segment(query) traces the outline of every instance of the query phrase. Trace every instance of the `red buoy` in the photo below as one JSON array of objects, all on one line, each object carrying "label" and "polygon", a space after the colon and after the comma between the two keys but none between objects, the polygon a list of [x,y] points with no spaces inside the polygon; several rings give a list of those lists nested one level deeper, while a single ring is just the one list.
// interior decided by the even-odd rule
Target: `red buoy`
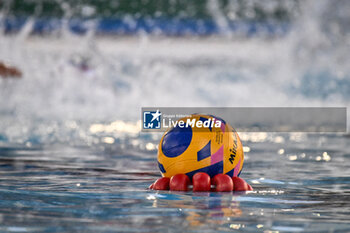
[{"label": "red buoy", "polygon": [[184,174],[179,174],[172,176],[170,179],[170,190],[175,191],[188,191],[188,187],[190,183],[190,180],[188,176]]},{"label": "red buoy", "polygon": [[249,186],[248,185],[242,178],[236,177],[232,177],[232,179],[234,186],[234,191],[247,191],[249,190]]},{"label": "red buoy", "polygon": [[210,177],[207,173],[201,172],[199,172],[194,175],[192,179],[193,187],[193,191],[195,192],[206,191],[210,191],[211,187],[211,182]]},{"label": "red buoy", "polygon": [[252,186],[248,184],[248,191],[253,191],[253,190]]},{"label": "red buoy", "polygon": [[154,183],[152,183],[149,187],[149,189],[153,189],[154,185]]},{"label": "red buoy", "polygon": [[218,192],[229,192],[233,191],[234,185],[232,180],[231,177],[225,174],[218,174],[212,179],[212,183],[215,187],[215,191]]},{"label": "red buoy", "polygon": [[169,186],[170,178],[166,177],[162,177],[157,180],[156,181],[153,185],[153,189],[156,190],[169,190]]}]

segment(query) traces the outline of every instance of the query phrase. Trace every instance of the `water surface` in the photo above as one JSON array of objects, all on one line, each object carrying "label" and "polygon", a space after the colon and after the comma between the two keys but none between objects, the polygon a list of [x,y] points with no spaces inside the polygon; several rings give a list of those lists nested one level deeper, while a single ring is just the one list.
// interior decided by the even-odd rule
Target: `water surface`
[{"label": "water surface", "polygon": [[160,176],[156,166],[156,150],[140,150],[142,142],[150,143],[150,139],[142,139],[140,143],[127,149],[118,149],[118,145],[102,144],[91,147],[37,146],[1,146],[0,179],[1,232],[60,232],[64,231],[93,232],[99,231],[138,232],[162,232],[166,231],[181,232],[187,231],[194,232],[230,231],[237,229],[244,231],[291,232],[307,231],[314,232],[350,232],[349,215],[350,182],[348,165],[350,161],[350,156],[347,152],[349,138],[341,135],[269,134],[241,134],[245,148],[246,159],[241,177],[247,180],[256,189],[251,192],[209,193],[159,191],[147,190],[148,186]]}]

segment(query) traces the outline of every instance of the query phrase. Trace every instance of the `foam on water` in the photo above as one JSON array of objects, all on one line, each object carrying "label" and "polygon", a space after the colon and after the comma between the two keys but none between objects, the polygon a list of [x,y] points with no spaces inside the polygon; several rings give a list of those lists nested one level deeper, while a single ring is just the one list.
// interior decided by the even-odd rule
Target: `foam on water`
[{"label": "foam on water", "polygon": [[[207,38],[193,37],[184,37],[178,38],[141,34],[131,37],[108,37],[96,36],[93,22],[85,35],[76,35],[64,28],[58,32],[47,36],[31,36],[33,19],[29,20],[19,33],[12,35],[0,34],[0,59],[16,65],[23,71],[24,77],[19,80],[0,80],[0,111],[2,120],[0,130],[1,137],[11,141],[25,142],[31,136],[28,132],[45,122],[52,131],[44,133],[44,138],[51,134],[58,135],[57,129],[72,122],[87,133],[92,123],[110,123],[116,120],[136,122],[139,117],[140,107],[145,106],[348,106],[350,97],[349,60],[349,26],[345,23],[349,16],[343,12],[348,8],[348,1],[338,1],[307,1],[300,4],[300,11],[293,12],[290,30],[286,35],[274,37],[265,34],[248,37],[233,33],[227,28],[229,17],[220,11],[215,1],[208,2],[209,11],[221,29],[221,33]],[[70,141],[74,138],[65,135]]]}]

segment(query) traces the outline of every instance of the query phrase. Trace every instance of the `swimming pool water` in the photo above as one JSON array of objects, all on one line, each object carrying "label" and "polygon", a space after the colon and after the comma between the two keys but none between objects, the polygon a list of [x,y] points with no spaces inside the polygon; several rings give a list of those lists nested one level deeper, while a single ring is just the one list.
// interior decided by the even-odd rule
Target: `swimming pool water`
[{"label": "swimming pool water", "polygon": [[[161,175],[156,166],[156,149],[143,150],[136,146],[122,149],[116,144],[101,144],[91,147],[67,147],[60,145],[33,146],[1,145],[0,154],[0,231],[5,232],[183,232],[226,232],[236,230],[248,232],[262,231],[267,232],[350,232],[349,216],[350,212],[350,172],[348,168],[350,160],[348,137],[342,135],[290,134],[241,133],[246,153],[246,159],[241,177],[247,180],[255,189],[251,192],[211,193],[176,192],[147,190],[148,186]],[[158,143],[145,137],[144,142]]]}]

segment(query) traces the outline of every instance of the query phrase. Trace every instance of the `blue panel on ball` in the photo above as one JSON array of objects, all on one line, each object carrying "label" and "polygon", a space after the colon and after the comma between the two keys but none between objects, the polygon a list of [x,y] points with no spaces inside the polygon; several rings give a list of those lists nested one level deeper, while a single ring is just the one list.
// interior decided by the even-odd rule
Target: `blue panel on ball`
[{"label": "blue panel on ball", "polygon": [[215,175],[223,172],[223,161],[221,161],[219,162],[214,164],[197,170],[190,172],[186,174],[190,178],[192,179],[192,177],[195,173],[200,172],[204,172],[208,174],[211,178],[215,176]]},{"label": "blue panel on ball", "polygon": [[[228,176],[233,177],[234,171],[234,169],[233,169],[225,174],[230,175]],[[239,177],[242,171],[243,167],[242,168],[238,175],[237,176]]]},{"label": "blue panel on ball", "polygon": [[192,128],[190,127],[176,127],[172,129],[164,136],[162,143],[162,150],[164,155],[171,158],[176,157],[180,155],[187,149],[191,142],[192,138]]},{"label": "blue panel on ball", "polygon": [[211,156],[211,141],[209,141],[207,145],[203,147],[200,151],[197,152],[197,161],[200,161],[210,156]]},{"label": "blue panel on ball", "polygon": [[234,169],[233,169],[225,174],[229,175],[228,176],[232,177],[234,173]]},{"label": "blue panel on ball", "polygon": [[202,117],[201,116],[199,120],[203,122],[209,119]]},{"label": "blue panel on ball", "polygon": [[166,170],[165,170],[163,165],[162,164],[158,162],[158,166],[160,170],[162,173],[166,173]]},{"label": "blue panel on ball", "polygon": [[[209,119],[202,117],[201,116],[199,120],[203,122],[203,123]],[[210,124],[209,126],[209,130],[212,131],[212,128]]]}]

